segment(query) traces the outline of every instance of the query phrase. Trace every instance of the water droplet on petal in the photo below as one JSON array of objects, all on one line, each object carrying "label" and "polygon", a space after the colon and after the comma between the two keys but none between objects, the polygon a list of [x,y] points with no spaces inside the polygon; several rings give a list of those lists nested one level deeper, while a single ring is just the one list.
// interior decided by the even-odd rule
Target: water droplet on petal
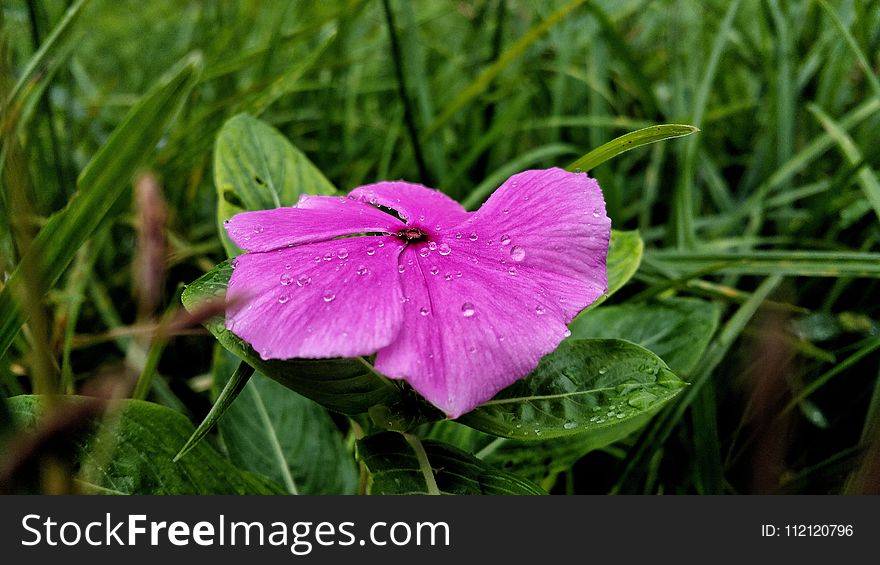
[{"label": "water droplet on petal", "polygon": [[333,301],[336,297],[335,293],[331,290],[325,290],[323,294],[323,300],[328,303]]},{"label": "water droplet on petal", "polygon": [[571,336],[571,331],[567,329],[567,330],[564,331],[563,336],[566,337],[566,338]]},{"label": "water droplet on petal", "polygon": [[360,265],[357,269],[356,273],[360,276],[367,274],[368,270],[366,266],[362,265]]},{"label": "water droplet on petal", "polygon": [[458,271],[457,273],[456,271],[456,276],[457,278],[461,278],[462,276],[462,272]]},{"label": "water droplet on petal", "polygon": [[502,213],[506,215],[510,213],[510,210],[508,209],[503,209]]},{"label": "water droplet on petal", "polygon": [[289,263],[285,264],[285,270],[290,270],[292,267],[293,266]]},{"label": "water droplet on petal", "polygon": [[462,233],[461,232],[457,232],[455,235],[456,240],[457,239],[461,239],[462,235]]},{"label": "water droplet on petal", "polygon": [[309,285],[311,281],[310,277],[304,274],[299,277],[298,278],[296,282],[299,287],[303,287]]},{"label": "water droplet on petal", "polygon": [[377,243],[377,247],[381,248],[384,247],[385,243],[381,241]]},{"label": "water droplet on petal", "polygon": [[290,284],[293,279],[291,275],[287,273],[283,273],[280,278],[280,284],[286,286]]},{"label": "water droplet on petal", "polygon": [[260,225],[256,225],[253,229],[254,233],[258,234],[263,233],[264,229],[264,227]]},{"label": "water droplet on petal", "polygon": [[461,308],[463,316],[467,318],[472,317],[475,313],[475,306],[471,303],[464,303]]},{"label": "water droplet on petal", "polygon": [[598,211],[594,211],[593,210],[592,215],[595,218],[599,218],[600,216],[599,212]]},{"label": "water droplet on petal", "polygon": [[545,307],[539,304],[539,305],[536,306],[535,311],[537,315],[543,315],[546,311]]},{"label": "water droplet on petal", "polygon": [[432,266],[434,267],[431,267],[430,271],[429,271],[431,275],[437,275],[439,272],[439,268],[436,266]]},{"label": "water droplet on petal", "polygon": [[337,257],[340,259],[346,259],[349,255],[349,251],[345,248],[340,248],[337,252]]},{"label": "water droplet on petal", "polygon": [[398,272],[402,274],[403,273],[405,272],[406,268],[404,265],[399,265],[398,268]]},{"label": "water droplet on petal", "polygon": [[510,236],[505,234],[506,235],[502,235],[499,241],[502,246],[506,246],[510,244],[511,240]]},{"label": "water droplet on petal", "polygon": [[512,266],[508,268],[508,274],[511,276],[515,276],[517,275],[517,271],[516,267]]},{"label": "water droplet on petal", "polygon": [[469,240],[472,241],[477,241],[478,237],[478,235],[474,232],[472,232],[469,236]]},{"label": "water droplet on petal", "polygon": [[421,307],[419,311],[420,315],[423,316],[427,316],[429,313],[429,309],[426,307]]},{"label": "water droplet on petal", "polygon": [[514,246],[511,250],[510,255],[511,253],[511,258],[515,261],[520,262],[524,260],[526,254],[525,249],[521,246]]},{"label": "water droplet on petal", "polygon": [[279,296],[277,300],[279,304],[284,304],[289,301],[289,296],[285,294],[283,294]]},{"label": "water droplet on petal", "polygon": [[428,248],[433,251],[437,249],[437,243],[434,241],[430,241],[428,244]]},{"label": "water droplet on petal", "polygon": [[451,273],[447,273],[443,276],[446,281],[450,281],[453,279],[453,275]]},{"label": "water droplet on petal", "polygon": [[441,256],[446,256],[450,254],[451,252],[451,248],[448,244],[444,243],[443,243],[439,245],[439,247],[438,251]]},{"label": "water droplet on petal", "polygon": [[424,257],[428,257],[430,253],[430,251],[428,247],[422,247],[420,251],[419,250],[419,255],[424,258]]},{"label": "water droplet on petal", "polygon": [[376,252],[374,247],[371,246],[366,249],[366,254],[369,256],[371,256],[375,254],[375,252]]},{"label": "water droplet on petal", "polygon": [[323,259],[326,261],[328,261],[332,260],[333,256],[334,255],[330,252],[328,252],[324,255]]}]

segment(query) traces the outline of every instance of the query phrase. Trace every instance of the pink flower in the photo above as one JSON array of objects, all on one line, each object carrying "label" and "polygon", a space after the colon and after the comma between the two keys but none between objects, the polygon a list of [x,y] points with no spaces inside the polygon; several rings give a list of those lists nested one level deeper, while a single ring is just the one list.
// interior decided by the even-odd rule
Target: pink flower
[{"label": "pink flower", "polygon": [[566,323],[607,291],[606,259],[610,236],[610,223],[598,183],[585,174],[555,169],[524,171],[509,178],[478,211],[470,213],[441,192],[405,182],[382,182],[354,189],[347,197],[304,196],[295,207],[240,213],[225,224],[229,235],[247,253],[237,257],[227,293],[226,327],[253,346],[264,359],[352,357],[376,353],[375,369],[392,379],[404,379],[419,393],[453,419],[469,411],[534,369],[569,334]]}]

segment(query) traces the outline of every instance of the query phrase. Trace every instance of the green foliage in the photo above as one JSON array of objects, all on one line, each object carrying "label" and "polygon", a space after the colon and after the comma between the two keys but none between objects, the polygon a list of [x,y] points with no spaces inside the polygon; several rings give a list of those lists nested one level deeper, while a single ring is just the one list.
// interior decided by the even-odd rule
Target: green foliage
[{"label": "green foliage", "polygon": [[[236,467],[205,442],[197,446],[186,460],[171,462],[179,446],[192,432],[192,426],[185,417],[171,410],[152,403],[135,400],[124,400],[101,420],[75,441],[76,459],[80,468],[75,482],[85,492],[103,494],[174,495],[185,494],[277,494],[284,491],[278,485]],[[45,398],[37,396],[17,396],[9,399],[10,409],[15,420],[25,429],[34,429],[44,421]],[[52,409],[61,412],[72,403],[81,402],[83,398],[71,397]]]},{"label": "green foliage", "polygon": [[536,439],[562,437],[605,428],[616,428],[627,425],[630,419],[653,413],[679,393],[686,384],[671,371],[661,359],[646,349],[625,340],[569,339],[544,358],[533,372],[497,394],[494,398],[461,418],[461,422],[486,433],[518,439]]},{"label": "green foliage", "polygon": [[[545,494],[540,488],[515,475],[500,471],[466,453],[448,445],[428,440],[414,446],[407,442],[403,435],[395,432],[383,432],[360,440],[357,445],[358,459],[363,462],[369,472],[368,493],[377,495],[402,494],[511,495],[534,495]],[[423,450],[426,460],[421,461],[417,450]],[[432,486],[440,490],[432,494]],[[429,486],[429,481],[435,481],[436,485]]]}]

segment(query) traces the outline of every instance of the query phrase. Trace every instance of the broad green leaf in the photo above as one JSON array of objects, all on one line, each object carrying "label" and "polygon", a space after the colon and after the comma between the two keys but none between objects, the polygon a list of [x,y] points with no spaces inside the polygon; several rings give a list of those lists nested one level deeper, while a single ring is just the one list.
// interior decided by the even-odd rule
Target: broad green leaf
[{"label": "broad green leaf", "polygon": [[608,288],[606,298],[619,290],[631,279],[640,266],[644,245],[638,231],[628,231],[612,230],[607,260]]},{"label": "broad green leaf", "polygon": [[608,305],[577,317],[569,326],[573,338],[618,338],[628,340],[650,350],[664,360],[671,369],[681,376],[689,375],[695,368],[706,348],[718,325],[720,313],[718,306],[714,303],[692,298],[674,298],[651,303]]},{"label": "broad green leaf", "polygon": [[686,136],[701,131],[692,125],[667,124],[652,126],[628,133],[602,145],[576,160],[567,166],[565,170],[587,172],[607,161],[629,150],[646,145],[664,140]]},{"label": "broad green leaf", "polygon": [[167,126],[185,102],[201,71],[202,64],[200,55],[191,55],[184,59],[174,70],[164,77],[135,105],[82,172],[77,183],[78,191],[63,210],[52,216],[36,237],[22,260],[33,264],[33,271],[18,266],[0,293],[0,355],[4,354],[27,317],[16,298],[23,285],[30,284],[23,273],[36,271],[47,289],[55,284],[80,247],[106,219],[114,205],[127,190],[135,173],[159,141]]},{"label": "broad green leaf", "polygon": [[519,494],[530,495],[545,494],[540,488],[519,477],[499,470],[460,450],[428,439],[422,442],[427,461],[427,467],[420,463],[416,450],[401,434],[393,432],[383,432],[363,439],[357,442],[357,458],[363,462],[369,472],[368,493],[380,495],[395,494],[428,494],[430,490],[425,473],[431,473],[441,494],[474,495],[496,495]]},{"label": "broad green leaf", "polygon": [[279,131],[262,121],[247,114],[239,114],[226,122],[218,134],[214,152],[214,174],[218,200],[217,218],[220,235],[229,256],[242,253],[228,238],[223,227],[223,222],[235,214],[244,211],[254,211],[295,205],[302,194],[330,195],[336,192],[335,188],[300,150],[292,145]]},{"label": "broad green leaf", "polygon": [[501,469],[537,483],[547,490],[552,488],[558,474],[571,469],[572,465],[592,451],[603,448],[622,440],[645,426],[653,415],[653,412],[647,412],[630,419],[619,425],[594,430],[570,436],[539,441],[526,441],[498,438],[497,443],[486,447],[481,459]]},{"label": "broad green leaf", "polygon": [[533,372],[505,389],[475,410],[461,417],[460,422],[484,432],[507,438],[537,440],[566,436],[621,426],[628,426],[631,420],[652,413],[679,393],[686,384],[655,354],[638,345],[619,339],[565,340],[554,352],[544,358]]},{"label": "broad green leaf", "polygon": [[[282,485],[292,494],[355,494],[358,482],[358,475],[353,456],[345,447],[340,431],[323,407],[256,372],[217,424],[226,451],[231,461],[240,468],[265,476]],[[239,363],[238,359],[218,346],[215,354],[213,371],[216,386],[222,387]]]},{"label": "broad green leaf", "polygon": [[[364,413],[376,405],[393,405],[401,401],[401,391],[398,386],[375,372],[371,364],[363,358],[333,359],[262,360],[250,345],[225,328],[223,318],[214,318],[205,322],[206,328],[217,338],[221,345],[263,374],[291,389],[333,410],[348,414]],[[201,306],[224,296],[232,268],[227,261],[187,286],[182,296],[183,306],[192,313]]]},{"label": "broad green leaf", "polygon": [[[175,463],[171,461],[178,449],[194,430],[186,417],[166,407],[139,400],[121,400],[118,411],[95,425],[76,442],[80,470],[77,478],[78,484],[88,492],[107,494],[170,495],[185,494],[280,494],[284,491],[272,482],[237,468],[206,443],[202,443],[195,447],[189,457]],[[42,403],[40,396],[18,396],[8,399],[13,415],[22,427],[32,429],[39,423]],[[79,397],[65,397],[64,402],[78,402]]]}]

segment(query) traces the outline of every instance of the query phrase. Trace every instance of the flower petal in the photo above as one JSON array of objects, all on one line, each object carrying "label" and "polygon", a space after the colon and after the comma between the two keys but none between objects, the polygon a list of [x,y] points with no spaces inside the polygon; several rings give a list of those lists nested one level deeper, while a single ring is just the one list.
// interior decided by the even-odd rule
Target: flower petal
[{"label": "flower petal", "polygon": [[606,291],[605,263],[611,223],[605,215],[604,202],[596,182],[585,175],[555,171],[532,171],[511,177],[469,221],[430,242],[409,246],[401,255],[404,319],[402,330],[394,342],[377,353],[376,368],[389,377],[407,380],[420,394],[454,418],[474,408],[534,369],[542,356],[554,350],[568,334],[566,323]]},{"label": "flower petal", "polygon": [[385,233],[396,232],[404,226],[397,218],[374,207],[354,199],[345,197],[313,196],[302,196],[297,206],[239,213],[225,223],[226,231],[235,244],[245,250],[263,252],[301,244],[328,240],[342,236],[374,232]]},{"label": "flower petal", "polygon": [[227,292],[226,327],[253,346],[263,359],[351,357],[370,354],[392,342],[400,329],[402,322],[401,293],[397,269],[397,258],[403,245],[399,239],[386,236],[363,236],[280,249],[264,253],[249,253],[238,256]]},{"label": "flower petal", "polygon": [[597,181],[584,173],[571,173],[558,168],[530,170],[512,176],[502,184],[470,219],[468,228],[485,244],[478,255],[496,256],[516,269],[519,275],[534,280],[553,298],[553,305],[568,322],[582,310],[607,291],[607,252],[609,247],[611,222],[606,213],[605,202]]},{"label": "flower petal", "polygon": [[440,191],[428,188],[422,185],[399,181],[387,181],[364,186],[355,189],[348,195],[360,201],[393,209],[405,220],[408,225],[416,226],[435,232],[464,221],[468,214],[460,204]]}]

